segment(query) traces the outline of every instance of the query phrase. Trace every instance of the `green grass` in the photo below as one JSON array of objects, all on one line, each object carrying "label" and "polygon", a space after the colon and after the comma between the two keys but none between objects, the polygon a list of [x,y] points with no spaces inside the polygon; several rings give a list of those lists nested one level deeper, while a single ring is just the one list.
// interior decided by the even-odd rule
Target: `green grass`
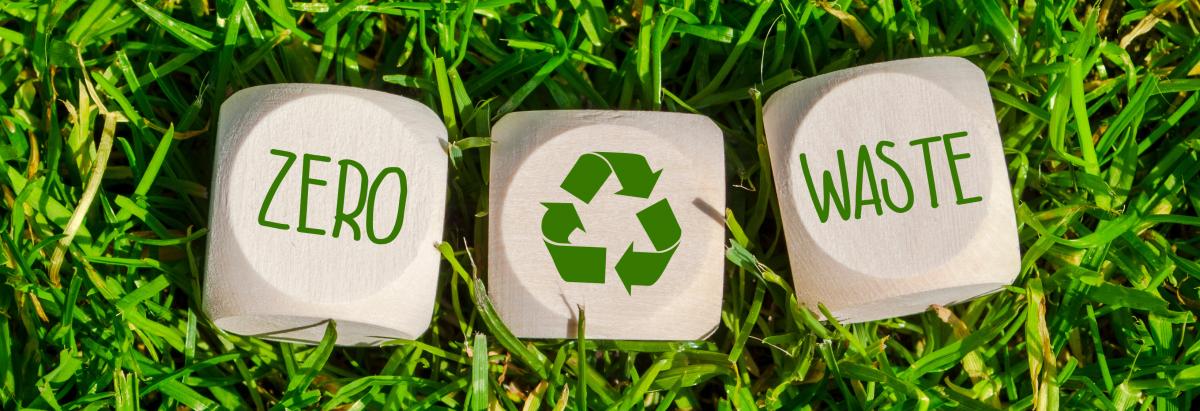
[{"label": "green grass", "polygon": [[[246,0],[58,1],[0,3],[0,274],[0,409],[154,408],[495,409],[897,409],[960,408],[1172,410],[1191,408],[1200,387],[1200,292],[1200,178],[1200,9],[1193,0],[1004,3],[998,0],[920,1],[625,2],[606,9],[600,0],[417,2]],[[417,341],[396,341],[383,348],[333,348],[333,327],[319,347],[269,342],[221,333],[203,314],[200,296],[210,169],[217,109],[226,95],[250,85],[283,82],[335,83],[385,90],[419,99],[442,116],[453,140],[449,208],[437,305],[430,330]],[[821,322],[795,303],[763,139],[761,101],[786,84],[817,74],[866,63],[926,55],[961,55],[988,74],[1013,183],[1023,257],[1020,277],[1010,288],[974,302],[908,317],[848,326]],[[484,292],[489,124],[513,110],[587,107],[699,112],[710,116],[725,130],[730,241],[721,327],[708,341],[668,343],[575,340],[520,342],[498,320]]]}]

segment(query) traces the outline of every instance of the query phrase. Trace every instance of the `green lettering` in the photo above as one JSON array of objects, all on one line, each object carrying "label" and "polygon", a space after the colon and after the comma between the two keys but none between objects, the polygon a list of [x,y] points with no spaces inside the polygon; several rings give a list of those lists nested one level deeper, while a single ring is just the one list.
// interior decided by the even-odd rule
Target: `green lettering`
[{"label": "green lettering", "polygon": [[963,153],[957,154],[953,152],[951,139],[965,137],[969,134],[965,131],[943,135],[943,141],[945,150],[954,188],[956,195],[956,204],[961,205],[982,201],[982,196],[977,196],[968,198],[964,198],[956,164],[956,161],[970,158],[970,153]]},{"label": "green lettering", "polygon": [[831,201],[844,221],[849,218],[849,205],[850,197],[843,150],[837,150],[842,187],[845,197],[839,197],[831,173],[827,170],[823,171],[824,202],[819,199],[809,170],[805,153],[800,153],[799,159],[810,196],[822,224],[828,220]]},{"label": "green lettering", "polygon": [[[338,205],[334,218],[334,223],[332,231],[332,237],[338,238],[343,223],[348,225],[352,230],[354,241],[360,240],[360,228],[355,219],[362,211],[368,197],[367,184],[368,177],[365,168],[359,163],[350,159],[344,159],[338,162],[340,166],[339,181],[339,188],[337,201]],[[348,169],[352,167],[359,173],[360,188],[358,191],[359,195],[353,210],[349,212],[345,212],[346,182]]]},{"label": "green lettering", "polygon": [[[858,156],[858,163],[856,181],[856,196],[855,219],[861,219],[861,212],[864,205],[873,204],[877,215],[880,216],[883,212],[881,203],[870,157],[870,152],[866,145],[860,145]],[[870,200],[864,200],[863,193],[863,187],[864,175],[869,182],[871,195]]]},{"label": "green lettering", "polygon": [[930,143],[937,141],[942,138],[939,136],[935,136],[914,140],[910,142],[910,146],[922,146],[925,168],[927,176],[931,204],[931,208],[937,208],[938,206],[934,174],[929,146]]},{"label": "green lettering", "polygon": [[325,235],[325,230],[313,228],[307,226],[308,190],[308,186],[322,186],[326,185],[326,181],[310,177],[310,163],[313,161],[328,162],[332,160],[328,157],[312,154],[304,154],[302,164],[302,174],[300,196],[300,213],[297,231],[303,233],[319,235]]},{"label": "green lettering", "polygon": [[290,229],[287,224],[269,221],[267,219],[267,213],[271,202],[288,171],[296,159],[296,155],[293,153],[276,149],[271,149],[270,154],[284,157],[286,160],[268,190],[262,202],[258,216],[258,222],[261,226],[285,230]]},{"label": "green lettering", "polygon": [[897,162],[886,155],[883,150],[884,147],[895,147],[894,143],[885,140],[879,142],[876,146],[876,156],[895,171],[901,180],[906,194],[906,203],[898,208],[891,197],[887,179],[885,178],[880,180],[883,193],[883,200],[892,211],[898,213],[903,213],[911,209],[914,202],[914,198],[912,186],[905,172]]},{"label": "green lettering", "polygon": [[[382,170],[372,183],[367,206],[366,227],[367,235],[370,240],[377,244],[386,244],[392,241],[399,233],[403,224],[405,211],[406,199],[408,193],[406,175],[402,169],[395,167],[390,167]],[[396,174],[399,181],[400,191],[395,222],[391,231],[388,235],[382,238],[377,237],[374,232],[374,222],[375,200],[379,187],[388,174]]]}]

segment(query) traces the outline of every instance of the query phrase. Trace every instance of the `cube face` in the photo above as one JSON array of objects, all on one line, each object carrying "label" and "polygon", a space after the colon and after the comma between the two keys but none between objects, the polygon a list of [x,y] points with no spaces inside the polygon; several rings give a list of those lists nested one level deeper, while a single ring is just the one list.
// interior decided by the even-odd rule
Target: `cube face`
[{"label": "cube face", "polygon": [[516,336],[532,338],[573,338],[578,308],[586,311],[588,339],[679,340],[704,338],[719,322],[722,289],[724,225],[721,212],[724,202],[723,148],[720,130],[706,117],[674,113],[603,111],[544,111],[512,113],[494,125],[490,181],[489,290],[499,313]]},{"label": "cube face", "polygon": [[218,325],[232,332],[285,340],[320,341],[324,326],[315,326],[328,319],[338,320],[339,345],[371,344],[391,338],[415,338],[427,327],[432,310],[439,261],[434,245],[441,239],[446,187],[445,129],[430,109],[403,97],[348,87],[291,84],[248,88],[229,98],[222,107],[214,172],[210,242],[205,297],[207,310]]},{"label": "cube face", "polygon": [[982,72],[966,60],[954,58],[924,58],[869,65],[807,79],[777,92],[764,107],[764,118],[798,298],[811,307],[823,302],[834,316],[851,323],[921,312],[931,304],[950,304],[993,291],[1012,281],[1020,265],[1011,193],[1000,138],[987,85]]}]

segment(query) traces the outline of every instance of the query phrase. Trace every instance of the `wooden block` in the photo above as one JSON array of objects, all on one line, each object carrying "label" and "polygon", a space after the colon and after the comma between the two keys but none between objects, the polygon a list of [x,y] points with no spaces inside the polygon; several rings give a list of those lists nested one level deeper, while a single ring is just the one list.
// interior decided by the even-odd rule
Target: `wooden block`
[{"label": "wooden block", "polygon": [[825,304],[833,316],[845,322],[869,321],[921,312],[932,304],[947,305],[991,293],[1010,283],[1017,274],[1020,260],[1011,190],[994,112],[984,73],[962,58],[933,57],[874,64],[813,77],[784,88],[771,97],[764,108],[764,121],[798,300],[815,311],[818,302]]},{"label": "wooden block", "polygon": [[722,296],[724,179],[722,132],[710,119],[697,115],[657,112],[579,110],[519,112],[507,115],[494,125],[490,173],[489,289],[496,308],[508,327],[518,336],[529,338],[574,338],[579,307],[585,311],[587,339],[688,340],[705,338],[718,326]]},{"label": "wooden block", "polygon": [[311,344],[321,339],[327,319],[337,320],[338,345],[371,345],[395,338],[414,339],[428,327],[433,307],[439,260],[435,247],[442,237],[447,171],[446,130],[432,110],[410,99],[376,91],[328,85],[286,84],[248,88],[233,95],[221,106],[212,187],[211,218],[204,300],[207,313],[220,328],[233,333]]}]

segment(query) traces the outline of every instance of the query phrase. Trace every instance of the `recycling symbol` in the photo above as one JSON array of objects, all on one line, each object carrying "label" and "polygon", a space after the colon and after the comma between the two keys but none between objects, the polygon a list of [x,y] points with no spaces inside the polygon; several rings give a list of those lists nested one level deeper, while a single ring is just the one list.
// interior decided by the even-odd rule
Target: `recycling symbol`
[{"label": "recycling symbol", "polygon": [[[640,154],[612,152],[595,152],[581,154],[559,187],[584,204],[589,204],[610,176],[614,175],[622,188],[614,194],[648,200],[662,171],[652,171],[646,159]],[[541,223],[543,239],[559,275],[564,281],[578,283],[605,283],[607,249],[600,247],[571,245],[568,237],[576,230],[586,232],[574,203],[542,202],[546,210]],[[664,198],[637,212],[636,216],[654,249],[643,251],[634,250],[632,239],[614,269],[630,296],[633,286],[651,286],[661,277],[678,245],[681,237],[681,228],[666,198]]]}]

